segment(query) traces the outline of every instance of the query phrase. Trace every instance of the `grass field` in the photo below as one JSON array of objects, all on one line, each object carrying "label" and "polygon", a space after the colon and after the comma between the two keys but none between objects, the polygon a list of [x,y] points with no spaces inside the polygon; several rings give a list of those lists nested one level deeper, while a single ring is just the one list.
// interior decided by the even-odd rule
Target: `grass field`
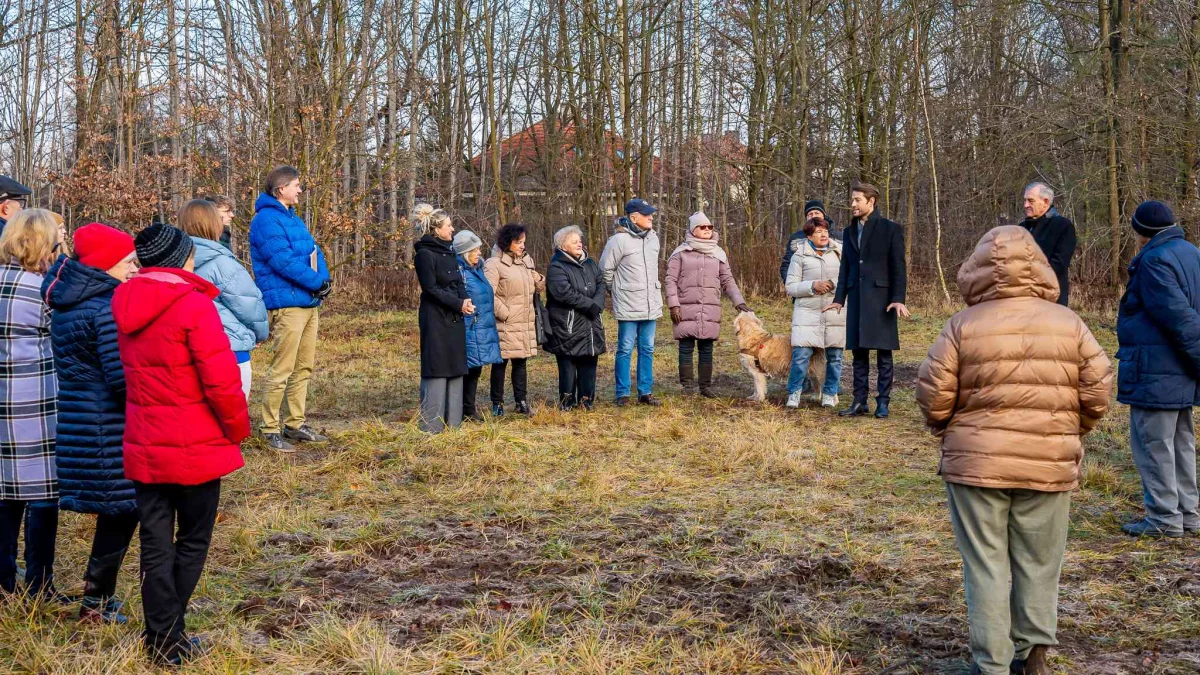
[{"label": "grass field", "polygon": [[[190,627],[215,649],[188,669],[198,673],[959,673],[969,664],[961,568],[947,516],[943,484],[935,474],[937,445],[925,432],[911,392],[916,368],[946,317],[920,312],[904,325],[891,420],[842,420],[813,406],[785,412],[778,381],[769,406],[746,403],[750,380],[738,370],[731,331],[717,346],[719,401],[679,396],[669,324],[660,325],[657,373],[666,404],[658,410],[612,408],[612,353],[601,358],[601,405],[593,412],[560,413],[547,406],[556,385],[553,358],[543,354],[530,364],[535,418],[504,419],[427,438],[412,425],[419,372],[415,313],[326,314],[311,400],[312,422],[331,431],[334,442],[287,457],[247,443],[247,466],[225,482],[220,520],[205,577],[191,604]],[[1197,673],[1200,669],[1200,539],[1146,543],[1121,536],[1118,525],[1140,512],[1140,483],[1129,459],[1126,411],[1118,406],[1088,439],[1082,487],[1075,497],[1060,603],[1060,645],[1051,663],[1065,673]],[[45,673],[132,673],[153,671],[139,652],[140,608],[136,543],[125,563],[120,588],[136,621],[128,627],[80,627],[71,608],[0,604],[0,670]],[[93,521],[75,514],[62,515],[57,571],[60,589],[78,593]],[[1115,352],[1111,317],[1088,316],[1103,345]],[[788,326],[787,308],[781,303],[759,312],[777,332]],[[262,374],[268,354],[260,349],[254,367]]]}]

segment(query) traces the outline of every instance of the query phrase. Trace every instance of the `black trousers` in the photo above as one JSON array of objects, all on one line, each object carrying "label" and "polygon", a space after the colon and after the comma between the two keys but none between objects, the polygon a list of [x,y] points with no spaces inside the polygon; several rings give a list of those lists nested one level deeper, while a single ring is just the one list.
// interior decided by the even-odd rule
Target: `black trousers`
[{"label": "black trousers", "polygon": [[0,589],[8,593],[16,593],[17,551],[22,522],[25,528],[25,547],[24,551],[26,591],[30,594],[54,593],[53,570],[58,519],[58,499],[42,500],[0,500]]},{"label": "black trousers", "polygon": [[[869,381],[869,349],[854,349],[852,353],[853,357],[853,382],[854,400],[859,401],[866,401],[869,397],[870,390]],[[890,393],[893,382],[893,352],[889,350],[875,350],[877,367],[877,400],[890,403]]]},{"label": "black trousers", "polygon": [[490,379],[490,400],[492,404],[502,404],[504,399],[504,385],[506,366],[512,362],[511,378],[514,398],[514,402],[527,401],[527,359],[512,358],[491,366]]},{"label": "black trousers", "polygon": [[680,364],[691,364],[697,344],[699,348],[699,363],[704,364],[711,364],[713,361],[713,354],[714,340],[699,339],[693,338],[681,338],[679,342],[678,355]]},{"label": "black trousers", "polygon": [[579,356],[573,357],[556,355],[558,368],[560,401],[569,396],[573,397],[575,402],[582,405],[594,401],[596,382],[598,357],[592,356]]},{"label": "black trousers", "polygon": [[193,486],[135,483],[141,527],[141,583],[145,624],[144,638],[148,647],[168,653],[186,642],[185,617],[187,605],[201,576],[208,552],[215,523],[220,493],[220,479]]},{"label": "black trousers", "polygon": [[463,389],[463,416],[466,417],[476,412],[476,399],[478,384],[482,371],[482,366],[467,369],[468,373],[464,376]]},{"label": "black trousers", "polygon": [[94,537],[85,575],[83,606],[101,610],[108,600],[115,594],[117,577],[139,521],[137,513],[117,515],[98,515]]}]

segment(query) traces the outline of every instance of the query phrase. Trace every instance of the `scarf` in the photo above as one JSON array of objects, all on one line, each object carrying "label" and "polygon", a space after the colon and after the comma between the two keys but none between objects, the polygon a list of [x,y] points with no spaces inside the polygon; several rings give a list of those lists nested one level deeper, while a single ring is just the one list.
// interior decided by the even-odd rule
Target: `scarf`
[{"label": "scarf", "polygon": [[637,238],[646,238],[651,230],[647,229],[644,230],[635,225],[627,216],[619,218],[617,222],[618,226],[624,229]]},{"label": "scarf", "polygon": [[586,250],[584,250],[578,258],[568,252],[560,248],[559,251],[571,262],[578,265],[582,265],[588,258]]},{"label": "scarf", "polygon": [[718,234],[714,229],[713,234],[711,239],[701,239],[696,237],[693,233],[689,231],[685,238],[684,242],[673,251],[670,257],[673,257],[686,250],[693,250],[697,252],[717,259],[728,264],[727,255],[718,244]]}]

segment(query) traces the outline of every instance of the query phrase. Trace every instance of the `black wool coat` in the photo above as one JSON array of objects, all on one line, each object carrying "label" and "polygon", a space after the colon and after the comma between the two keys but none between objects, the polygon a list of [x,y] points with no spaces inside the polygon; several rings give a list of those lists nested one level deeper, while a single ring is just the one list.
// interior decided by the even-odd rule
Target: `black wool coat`
[{"label": "black wool coat", "polygon": [[419,324],[422,378],[452,378],[467,375],[466,331],[462,311],[463,301],[469,297],[451,244],[427,233],[414,244],[415,253],[414,265],[421,291],[418,315]]},{"label": "black wool coat", "polygon": [[1060,293],[1057,303],[1067,307],[1069,296],[1069,268],[1076,246],[1076,234],[1073,222],[1060,214],[1052,206],[1043,216],[1036,218],[1026,218],[1021,225],[1029,230],[1042,251],[1046,256],[1059,282]]},{"label": "black wool coat", "polygon": [[589,257],[580,262],[561,250],[556,250],[547,269],[547,309],[550,315],[551,339],[546,351],[562,356],[574,357],[585,356],[598,356],[606,351],[604,328],[601,317],[604,306],[606,288],[602,273],[596,261]]},{"label": "black wool coat", "polygon": [[[873,211],[864,222],[856,219],[844,230],[842,263],[834,302],[842,304],[847,314],[847,349],[899,350],[898,322],[897,313],[885,311],[889,304],[905,302],[907,279],[903,227]],[[859,241],[859,229],[862,228],[861,247]]]}]

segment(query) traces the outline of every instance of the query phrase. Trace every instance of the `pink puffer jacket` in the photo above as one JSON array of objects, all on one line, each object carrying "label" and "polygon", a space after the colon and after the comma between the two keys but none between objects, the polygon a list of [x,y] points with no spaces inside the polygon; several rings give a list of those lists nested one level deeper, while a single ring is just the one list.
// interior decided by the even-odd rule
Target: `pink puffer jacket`
[{"label": "pink puffer jacket", "polygon": [[669,259],[666,280],[667,307],[679,307],[682,315],[682,321],[673,327],[673,339],[691,338],[713,340],[719,337],[722,312],[721,299],[722,293],[727,294],[735,306],[745,302],[733,276],[729,265],[715,257],[692,250],[683,250]]}]

